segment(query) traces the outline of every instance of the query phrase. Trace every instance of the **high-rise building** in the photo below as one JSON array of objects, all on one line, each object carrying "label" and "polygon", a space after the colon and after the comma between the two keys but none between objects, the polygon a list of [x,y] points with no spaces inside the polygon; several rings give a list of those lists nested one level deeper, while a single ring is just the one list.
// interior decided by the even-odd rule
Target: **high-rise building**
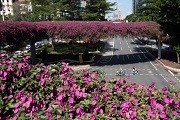
[{"label": "high-rise building", "polygon": [[21,11],[21,14],[23,14],[26,12],[24,11],[26,8],[27,11],[31,11],[32,9],[30,0],[0,0],[0,5],[1,3],[0,7],[1,15],[14,15],[14,10],[12,10],[16,7],[20,9],[19,10]]},{"label": "high-rise building", "polygon": [[136,14],[137,13],[137,9],[143,5],[140,4],[138,4],[144,0],[132,0],[132,8],[133,14]]}]

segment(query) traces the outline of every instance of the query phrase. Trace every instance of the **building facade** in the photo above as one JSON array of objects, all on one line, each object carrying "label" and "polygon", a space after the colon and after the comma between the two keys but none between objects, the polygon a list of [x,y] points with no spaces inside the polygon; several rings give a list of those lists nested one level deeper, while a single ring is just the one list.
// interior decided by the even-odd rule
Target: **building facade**
[{"label": "building facade", "polygon": [[132,8],[133,14],[136,14],[137,13],[137,9],[142,6],[142,5],[138,3],[144,1],[142,0],[132,0]]},{"label": "building facade", "polygon": [[2,15],[14,15],[14,9],[13,11],[14,7],[20,8],[19,9],[21,12],[21,14],[24,14],[25,11],[24,11],[26,8],[26,11],[31,11],[32,9],[30,0],[0,0],[1,4],[0,9],[1,12],[0,13]]}]

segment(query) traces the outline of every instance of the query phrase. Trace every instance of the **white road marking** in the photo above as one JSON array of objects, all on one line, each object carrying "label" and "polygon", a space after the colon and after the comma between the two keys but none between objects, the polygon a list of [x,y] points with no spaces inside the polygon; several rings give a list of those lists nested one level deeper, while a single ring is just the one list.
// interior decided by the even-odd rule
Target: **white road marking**
[{"label": "white road marking", "polygon": [[137,56],[141,59],[140,55]]},{"label": "white road marking", "polygon": [[130,51],[131,52],[132,52],[131,48]]},{"label": "white road marking", "polygon": [[169,69],[168,71],[173,77],[174,75]]},{"label": "white road marking", "polygon": [[127,47],[130,48],[130,46]]},{"label": "white road marking", "polygon": [[145,57],[148,61],[150,61],[150,64],[156,69],[154,70],[158,70],[150,60],[149,60],[147,56],[143,53]]},{"label": "white road marking", "polygon": [[121,46],[121,50],[124,50],[122,48]]},{"label": "white road marking", "polygon": [[138,44],[136,47],[139,48]]},{"label": "white road marking", "polygon": [[120,43],[121,45],[121,42]]}]

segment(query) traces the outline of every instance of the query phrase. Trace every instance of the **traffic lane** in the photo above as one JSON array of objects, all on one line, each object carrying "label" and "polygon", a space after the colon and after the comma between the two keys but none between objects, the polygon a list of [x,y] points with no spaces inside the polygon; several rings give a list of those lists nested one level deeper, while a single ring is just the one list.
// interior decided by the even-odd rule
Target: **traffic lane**
[{"label": "traffic lane", "polygon": [[[149,63],[144,64],[143,67],[147,66],[146,67],[146,68],[153,67],[157,70],[158,70],[152,62],[155,61],[152,57],[148,57],[150,56],[146,53],[143,53],[143,51],[146,52],[147,50],[143,48],[145,47],[140,47],[137,45],[136,44],[133,40],[129,41],[131,40],[127,40],[119,43],[122,44],[124,43],[124,49],[125,53],[130,52],[128,51],[132,52],[133,51],[140,52],[143,54],[136,55],[131,54],[121,55],[118,56],[117,54],[117,58],[119,59],[122,59],[120,60],[124,62],[121,63],[120,61],[120,64],[135,64],[141,62],[149,61]],[[164,82],[158,80],[157,83],[158,81],[157,85],[163,84],[167,85],[167,80],[164,79],[167,79],[163,77],[165,76],[160,76],[160,79],[164,78],[163,79],[166,81],[162,81]],[[158,74],[160,72],[156,71],[154,72]],[[133,55],[134,59],[130,58],[131,57],[132,57]],[[116,57],[112,57],[114,58],[112,59],[116,59]],[[137,55],[138,57],[140,59],[137,59]],[[121,50],[122,51],[123,51],[122,47]],[[131,45],[130,43],[131,41]],[[117,43],[116,45],[118,45]],[[117,60],[113,60],[115,61]],[[142,66],[141,64],[140,66]],[[132,49],[134,50],[131,50]],[[143,55],[143,58],[142,56]]]}]

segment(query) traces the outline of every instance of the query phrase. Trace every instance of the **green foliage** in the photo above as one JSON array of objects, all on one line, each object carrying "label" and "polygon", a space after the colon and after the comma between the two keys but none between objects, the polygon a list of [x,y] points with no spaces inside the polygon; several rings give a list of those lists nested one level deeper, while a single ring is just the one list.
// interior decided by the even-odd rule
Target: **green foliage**
[{"label": "green foliage", "polygon": [[97,1],[93,0],[88,0],[87,3],[87,4],[84,9],[82,15],[82,19],[85,20],[95,21],[100,20],[105,20],[105,15],[108,11],[112,11],[114,9],[110,8],[116,4],[114,1],[114,3],[106,2],[106,0],[95,0]]},{"label": "green foliage", "polygon": [[178,46],[174,46],[174,50],[178,53],[180,54],[180,45],[176,45]]}]

